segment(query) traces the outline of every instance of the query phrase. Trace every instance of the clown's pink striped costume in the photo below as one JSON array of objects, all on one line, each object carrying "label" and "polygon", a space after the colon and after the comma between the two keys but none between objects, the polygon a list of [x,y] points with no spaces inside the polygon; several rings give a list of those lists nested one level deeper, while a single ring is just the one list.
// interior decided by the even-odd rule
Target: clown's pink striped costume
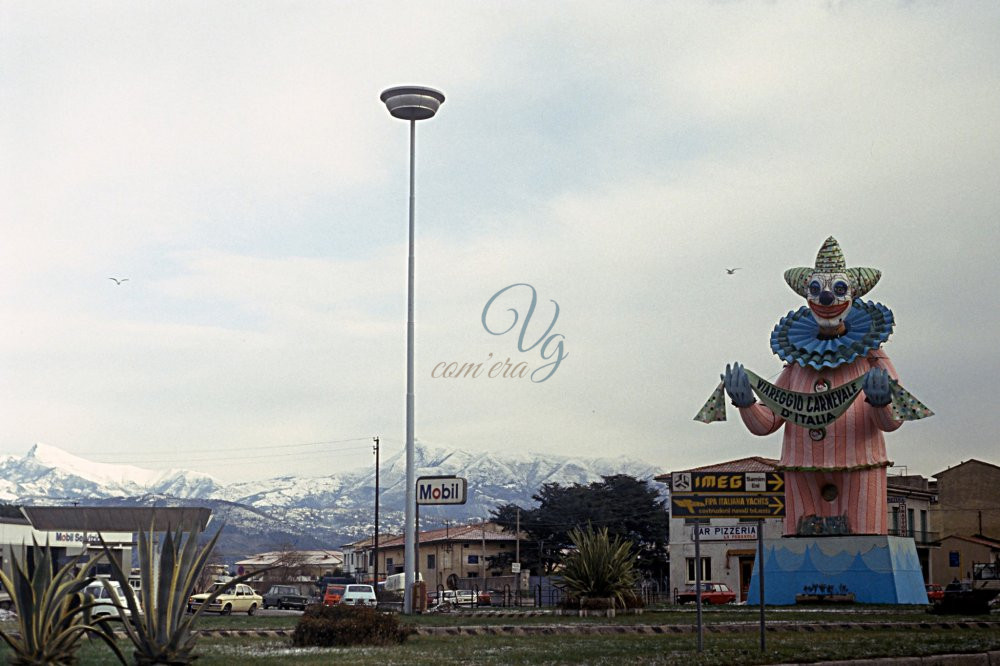
[{"label": "clown's pink striped costume", "polygon": [[[799,519],[815,516],[822,518],[844,516],[851,534],[887,534],[886,469],[891,463],[887,457],[882,433],[896,430],[903,422],[894,420],[890,406],[874,407],[859,396],[846,412],[825,428],[805,428],[783,420],[764,405],[756,403],[739,410],[746,427],[755,435],[768,435],[784,425],[785,429],[779,467],[785,470],[786,494],[786,534],[807,533]],[[897,374],[887,355],[879,348],[863,357],[836,367],[818,370],[793,363],[785,367],[775,385],[795,391],[811,393],[819,389],[837,387],[862,376],[874,367],[885,369],[894,380]]]}]

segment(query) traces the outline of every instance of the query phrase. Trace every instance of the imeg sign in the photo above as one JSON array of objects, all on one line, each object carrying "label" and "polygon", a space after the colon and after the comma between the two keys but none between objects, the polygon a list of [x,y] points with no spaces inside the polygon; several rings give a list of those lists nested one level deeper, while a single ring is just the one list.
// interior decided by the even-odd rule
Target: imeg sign
[{"label": "imeg sign", "polygon": [[467,497],[467,479],[453,476],[429,476],[418,478],[416,484],[416,494],[417,504],[424,505],[459,504],[465,504]]}]

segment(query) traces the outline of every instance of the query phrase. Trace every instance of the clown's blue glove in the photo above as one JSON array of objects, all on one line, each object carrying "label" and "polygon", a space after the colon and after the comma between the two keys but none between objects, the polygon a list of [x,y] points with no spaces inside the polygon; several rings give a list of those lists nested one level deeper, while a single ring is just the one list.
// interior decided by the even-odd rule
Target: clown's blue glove
[{"label": "clown's blue glove", "polygon": [[735,407],[747,407],[753,404],[755,400],[750,387],[749,379],[741,364],[735,363],[731,366],[727,364],[725,374],[720,376],[724,384],[726,390]]},{"label": "clown's blue glove", "polygon": [[886,370],[878,368],[872,368],[865,376],[862,387],[866,397],[866,402],[876,407],[883,407],[887,405],[891,402],[891,394],[889,376]]}]

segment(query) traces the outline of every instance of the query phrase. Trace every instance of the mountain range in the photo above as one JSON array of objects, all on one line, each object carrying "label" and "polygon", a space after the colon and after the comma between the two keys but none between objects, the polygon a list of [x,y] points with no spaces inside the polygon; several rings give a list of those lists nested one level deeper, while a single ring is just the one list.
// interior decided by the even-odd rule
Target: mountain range
[{"label": "mountain range", "polygon": [[[129,465],[92,462],[52,446],[36,443],[24,457],[0,456],[0,502],[41,505],[66,504],[137,506],[207,506],[213,510],[213,522],[225,525],[217,550],[221,557],[232,562],[258,552],[291,547],[302,549],[338,549],[344,544],[370,536],[374,530],[375,468],[352,470],[321,477],[282,476],[262,481],[224,483],[207,474],[188,470],[152,470]],[[488,517],[490,510],[509,501],[532,507],[531,497],[544,483],[588,483],[610,474],[625,474],[648,480],[662,471],[646,463],[620,458],[583,458],[535,454],[495,454],[431,447],[417,443],[413,454],[417,476],[456,475],[468,480],[468,502],[462,505],[420,507],[420,522],[423,529]],[[405,458],[402,452],[382,462],[379,477],[379,527],[381,533],[400,533],[404,518]]]}]

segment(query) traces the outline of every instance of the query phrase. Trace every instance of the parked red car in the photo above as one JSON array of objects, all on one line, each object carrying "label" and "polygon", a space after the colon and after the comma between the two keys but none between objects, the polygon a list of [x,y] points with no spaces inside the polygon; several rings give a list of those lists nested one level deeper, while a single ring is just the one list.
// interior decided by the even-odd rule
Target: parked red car
[{"label": "parked red car", "polygon": [[944,589],[942,585],[938,584],[928,584],[925,586],[928,599],[931,602],[940,601],[944,596]]},{"label": "parked red car", "polygon": [[[703,582],[701,585],[701,596],[703,604],[724,604],[736,602],[736,594],[728,585],[721,583]],[[677,603],[684,603],[695,602],[697,593],[696,586],[692,584],[685,587],[684,590],[678,593],[677,598]]]}]

